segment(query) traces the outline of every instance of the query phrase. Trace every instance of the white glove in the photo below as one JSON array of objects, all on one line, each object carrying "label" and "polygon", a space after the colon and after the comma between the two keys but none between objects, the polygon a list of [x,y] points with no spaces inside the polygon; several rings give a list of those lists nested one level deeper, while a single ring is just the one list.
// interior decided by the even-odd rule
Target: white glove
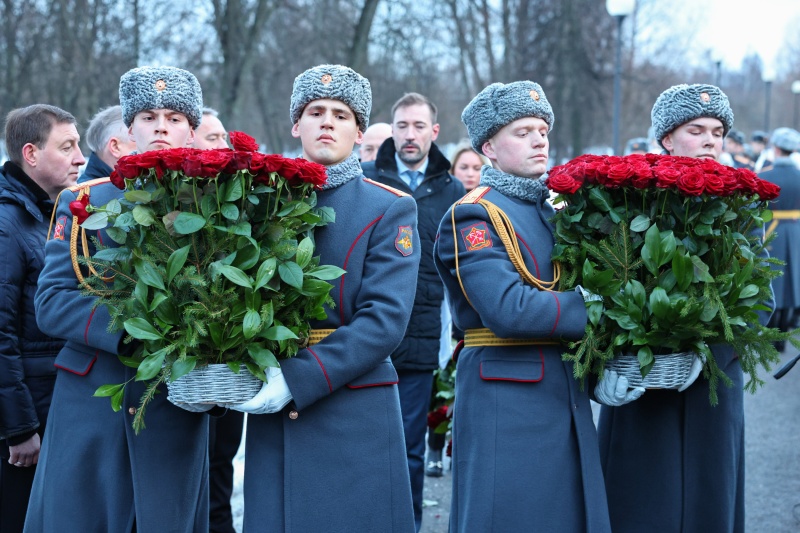
[{"label": "white glove", "polygon": [[223,406],[235,410],[252,414],[263,414],[276,413],[285,407],[292,399],[292,395],[290,391],[280,368],[269,367],[267,371],[267,383],[263,384],[261,390],[249,401],[239,404],[224,404]]},{"label": "white glove", "polygon": [[697,379],[700,374],[705,363],[705,354],[695,354],[693,360],[689,375],[684,383],[677,391],[681,392],[685,390]]},{"label": "white glove", "polygon": [[212,403],[188,403],[177,401],[170,400],[168,396],[168,400],[176,406],[187,411],[195,413],[202,413],[208,411],[216,405]]},{"label": "white glove", "polygon": [[617,407],[631,402],[641,397],[645,390],[643,387],[634,387],[629,389],[629,385],[627,377],[618,375],[614,370],[606,370],[602,378],[595,387],[595,398],[601,403],[610,406]]},{"label": "white glove", "polygon": [[583,298],[585,302],[596,301],[603,301],[603,297],[588,290],[584,288],[580,285],[576,285],[576,290],[580,293]]}]

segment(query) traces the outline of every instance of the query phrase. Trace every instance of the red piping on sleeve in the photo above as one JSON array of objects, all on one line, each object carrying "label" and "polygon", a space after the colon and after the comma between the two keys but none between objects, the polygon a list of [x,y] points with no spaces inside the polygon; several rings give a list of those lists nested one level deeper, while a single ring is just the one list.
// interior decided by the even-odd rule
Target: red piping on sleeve
[{"label": "red piping on sleeve", "polygon": [[536,277],[539,278],[540,276],[538,264],[536,258],[527,244],[520,236],[520,235],[515,232],[516,237],[523,245],[527,250],[533,260],[536,273]]},{"label": "red piping on sleeve", "polygon": [[314,351],[309,347],[308,349],[310,353],[314,356],[321,368],[328,384],[329,390],[329,392],[333,392],[333,390],[332,385],[325,368],[320,359]]},{"label": "red piping on sleeve", "polygon": [[[361,237],[365,234],[368,229],[382,219],[383,215],[381,215],[365,226],[359,234],[354,240],[345,258],[343,266],[343,270],[347,270],[347,266],[350,256]],[[345,278],[347,274],[344,274],[341,279],[339,301],[340,325],[345,325],[344,312],[344,292]]]},{"label": "red piping on sleeve", "polygon": [[557,315],[554,324],[553,328],[550,333],[551,337],[553,334],[556,330],[560,317],[560,302],[558,297],[556,293],[554,292],[550,292],[550,294],[552,294],[555,299],[557,308]]},{"label": "red piping on sleeve", "polygon": [[84,344],[89,345],[88,338],[88,333],[93,316],[95,312],[96,308],[93,308],[91,312],[85,328],[84,335]]}]

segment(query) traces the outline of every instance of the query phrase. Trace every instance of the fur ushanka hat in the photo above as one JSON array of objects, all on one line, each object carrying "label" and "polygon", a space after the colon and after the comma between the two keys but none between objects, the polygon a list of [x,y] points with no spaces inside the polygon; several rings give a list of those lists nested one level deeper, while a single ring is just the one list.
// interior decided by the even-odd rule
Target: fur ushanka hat
[{"label": "fur ushanka hat", "polygon": [[120,79],[119,96],[123,114],[123,120],[126,126],[130,127],[137,113],[145,110],[156,109],[169,109],[184,114],[194,130],[201,124],[203,107],[202,92],[199,82],[193,74],[185,70],[174,67],[157,67],[145,66],[132,69],[125,73]]},{"label": "fur ushanka hat", "polygon": [[341,65],[331,65],[327,64],[317,66],[307,70],[296,77],[293,86],[290,105],[290,118],[293,125],[299,120],[306,105],[314,100],[323,99],[332,99],[342,101],[355,113],[359,129],[363,132],[368,128],[372,102],[371,86],[368,80],[351,69]]},{"label": "fur ushanka hat", "polygon": [[727,97],[717,86],[705,84],[680,84],[663,91],[657,99],[651,111],[651,117],[655,138],[662,147],[661,141],[668,134],[678,127],[692,120],[702,117],[716,118],[722,122],[725,137],[734,125],[734,116]]}]

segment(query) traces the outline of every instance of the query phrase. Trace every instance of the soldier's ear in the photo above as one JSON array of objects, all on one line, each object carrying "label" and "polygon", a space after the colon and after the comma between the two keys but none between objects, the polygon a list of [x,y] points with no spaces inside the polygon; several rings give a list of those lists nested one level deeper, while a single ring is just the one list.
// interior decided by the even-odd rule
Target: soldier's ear
[{"label": "soldier's ear", "polygon": [[298,122],[297,122],[293,124],[291,131],[292,136],[295,138],[300,138],[300,134],[299,129]]},{"label": "soldier's ear", "polygon": [[671,137],[671,133],[669,133],[662,138],[661,143],[664,148],[667,152],[672,153],[674,146]]}]

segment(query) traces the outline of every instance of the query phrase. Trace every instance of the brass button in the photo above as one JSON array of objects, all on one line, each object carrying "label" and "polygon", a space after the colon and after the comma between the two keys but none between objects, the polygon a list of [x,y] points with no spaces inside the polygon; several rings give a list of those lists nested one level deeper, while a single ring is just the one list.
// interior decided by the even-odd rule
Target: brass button
[{"label": "brass button", "polygon": [[291,410],[289,414],[289,418],[293,420],[295,420],[297,419],[299,415],[298,411],[294,410]]},{"label": "brass button", "polygon": [[538,101],[540,100],[540,96],[538,92],[535,90],[531,90],[529,94],[530,94],[530,96],[534,101]]},{"label": "brass button", "polygon": [[160,79],[156,81],[154,85],[157,91],[161,92],[165,90],[167,86],[165,81],[162,79]]},{"label": "brass button", "polygon": [[329,74],[324,74],[321,78],[321,80],[322,84],[327,85],[332,81],[332,76]]},{"label": "brass button", "polygon": [[708,103],[711,99],[710,95],[708,93],[704,92],[703,92],[701,93],[700,94],[700,99],[704,102]]},{"label": "brass button", "polygon": [[129,407],[128,411],[130,415],[135,415],[137,410],[135,407]]}]

